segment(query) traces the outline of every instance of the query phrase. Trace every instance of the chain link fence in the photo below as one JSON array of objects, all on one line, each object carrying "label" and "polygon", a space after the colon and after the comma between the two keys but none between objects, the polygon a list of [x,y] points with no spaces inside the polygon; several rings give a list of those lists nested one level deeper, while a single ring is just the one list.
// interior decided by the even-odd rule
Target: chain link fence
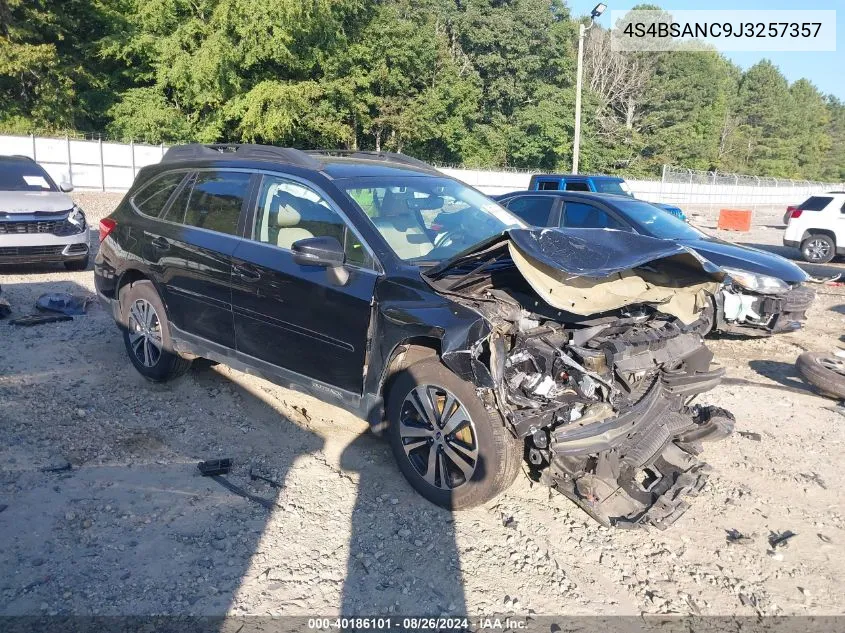
[{"label": "chain link fence", "polygon": [[[713,219],[722,208],[751,209],[758,216],[781,216],[788,205],[800,203],[808,197],[821,192],[845,189],[845,184],[761,177],[711,171],[701,171],[664,164],[661,177],[652,179],[626,179],[635,197],[645,200],[679,205],[689,215]],[[0,135],[0,154],[22,154],[32,157],[45,167],[56,180],[67,180],[78,188],[120,191],[128,189],[141,166],[158,163],[167,146],[110,142],[97,137],[92,139],[82,136],[48,137]],[[500,194],[528,188],[531,172],[511,169],[475,169],[440,165],[439,170],[491,195]]]},{"label": "chain link fence", "polygon": [[763,177],[713,171],[704,171],[664,165],[661,179],[638,191],[639,197],[650,200],[681,205],[686,209],[713,216],[721,208],[740,208],[762,213],[776,211],[781,214],[789,204],[797,204],[814,194],[835,190],[845,190],[845,184],[769,177]]}]

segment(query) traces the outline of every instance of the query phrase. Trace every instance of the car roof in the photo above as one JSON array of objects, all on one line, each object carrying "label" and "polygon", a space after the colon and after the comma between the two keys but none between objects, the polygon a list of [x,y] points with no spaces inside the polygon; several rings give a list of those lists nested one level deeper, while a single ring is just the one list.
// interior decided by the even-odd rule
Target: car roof
[{"label": "car roof", "polygon": [[167,151],[159,164],[171,166],[187,162],[225,162],[229,164],[243,161],[281,164],[320,172],[332,179],[339,179],[366,176],[427,175],[444,175],[430,165],[412,157],[397,153],[342,150],[308,150],[253,144],[187,144],[173,146]]},{"label": "car roof", "polygon": [[589,200],[613,202],[619,200],[626,200],[630,201],[631,197],[626,195],[605,193],[576,191],[554,190],[522,190],[499,195],[499,199],[520,195],[545,196],[571,196],[575,198],[581,198]]},{"label": "car roof", "polygon": [[31,164],[36,163],[30,157],[22,155],[0,155],[0,164]]},{"label": "car roof", "polygon": [[534,174],[531,178],[557,178],[566,180],[567,179],[585,179],[587,178],[597,180],[623,181],[624,180],[621,176],[616,176],[597,174]]}]

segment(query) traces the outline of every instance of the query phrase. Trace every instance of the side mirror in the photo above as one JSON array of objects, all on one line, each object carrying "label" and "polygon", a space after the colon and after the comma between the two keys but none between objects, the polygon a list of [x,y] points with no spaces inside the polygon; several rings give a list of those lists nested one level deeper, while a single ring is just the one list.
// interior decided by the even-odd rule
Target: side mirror
[{"label": "side mirror", "polygon": [[59,186],[60,190],[63,192],[68,193],[73,191],[74,187],[71,183],[66,181],[62,181]]},{"label": "side mirror", "polygon": [[314,237],[298,240],[292,244],[293,261],[300,265],[332,267],[342,266],[345,260],[343,248],[337,239],[333,237]]}]

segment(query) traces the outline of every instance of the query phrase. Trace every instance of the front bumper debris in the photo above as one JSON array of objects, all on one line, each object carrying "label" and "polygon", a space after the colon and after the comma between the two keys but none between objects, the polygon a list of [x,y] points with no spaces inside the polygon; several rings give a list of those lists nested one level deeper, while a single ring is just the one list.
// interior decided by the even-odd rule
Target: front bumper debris
[{"label": "front bumper debris", "polygon": [[726,288],[716,295],[717,310],[715,330],[723,332],[748,334],[755,331],[760,334],[772,334],[793,331],[801,327],[800,322],[806,320],[806,313],[815,299],[816,292],[808,285],[798,285],[783,295],[764,295],[741,292]]},{"label": "front bumper debris", "polygon": [[[706,483],[709,467],[695,457],[702,450],[701,443],[723,439],[732,433],[735,421],[729,412],[711,407],[676,409],[677,399],[659,380],[636,406],[609,420],[579,428],[576,424],[560,427],[551,433],[551,462],[543,477],[546,483],[566,496],[605,526],[630,527],[648,524],[664,530],[688,509],[687,498],[696,495]],[[698,387],[703,390],[714,377],[707,373]]]}]

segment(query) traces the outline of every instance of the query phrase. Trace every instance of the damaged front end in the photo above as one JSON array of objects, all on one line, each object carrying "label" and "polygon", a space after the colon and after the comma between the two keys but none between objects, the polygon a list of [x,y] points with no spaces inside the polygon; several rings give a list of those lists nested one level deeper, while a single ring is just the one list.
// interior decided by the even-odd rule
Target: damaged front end
[{"label": "damaged front end", "polygon": [[[783,286],[764,292],[753,290],[733,279],[729,279],[715,296],[716,308],[714,330],[722,332],[747,334],[753,330],[763,335],[793,331],[801,328],[801,321],[806,320],[806,314],[815,299],[815,290],[804,284],[795,284],[791,286],[782,282]],[[743,271],[728,271],[732,276],[739,278],[741,272],[744,276],[750,274]]]},{"label": "damaged front end", "polygon": [[701,338],[712,326],[712,296],[720,290],[723,273],[680,245],[628,233],[602,230],[519,230],[512,231],[426,273],[430,283],[440,292],[482,314],[485,327],[475,327],[479,337],[468,336],[461,344],[443,345],[442,361],[484,389],[515,435],[525,439],[525,455],[537,477],[567,496],[605,526],[670,525],[687,509],[687,499],[697,493],[706,482],[708,466],[698,459],[703,442],[725,438],[733,430],[733,417],[723,410],[690,404],[695,396],[718,385],[724,370],[711,367],[712,355]]}]

